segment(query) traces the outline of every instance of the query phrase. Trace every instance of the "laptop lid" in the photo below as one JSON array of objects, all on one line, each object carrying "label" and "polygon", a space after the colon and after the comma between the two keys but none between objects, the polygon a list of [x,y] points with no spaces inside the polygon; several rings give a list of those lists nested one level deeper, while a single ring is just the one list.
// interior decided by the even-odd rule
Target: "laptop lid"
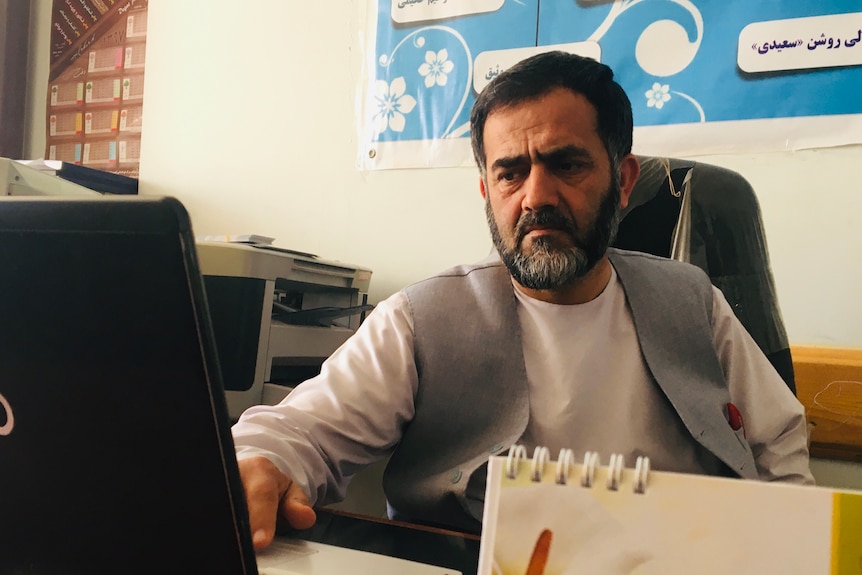
[{"label": "laptop lid", "polygon": [[178,200],[135,196],[90,199],[0,198],[0,573],[24,574],[179,573],[257,573],[212,335],[188,216]]}]

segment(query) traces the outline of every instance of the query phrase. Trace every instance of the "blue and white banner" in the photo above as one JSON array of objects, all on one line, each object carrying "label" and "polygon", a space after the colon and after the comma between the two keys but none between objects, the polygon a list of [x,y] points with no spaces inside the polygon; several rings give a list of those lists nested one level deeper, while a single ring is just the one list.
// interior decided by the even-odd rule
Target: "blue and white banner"
[{"label": "blue and white banner", "polygon": [[635,151],[642,154],[684,156],[726,152],[759,152],[862,143],[862,6],[858,0],[762,0],[616,0],[369,0],[375,33],[368,50],[361,158],[365,169],[461,166],[472,164],[469,147],[469,112],[477,94],[498,73],[528,55],[559,48],[608,63],[632,101],[635,124]]}]

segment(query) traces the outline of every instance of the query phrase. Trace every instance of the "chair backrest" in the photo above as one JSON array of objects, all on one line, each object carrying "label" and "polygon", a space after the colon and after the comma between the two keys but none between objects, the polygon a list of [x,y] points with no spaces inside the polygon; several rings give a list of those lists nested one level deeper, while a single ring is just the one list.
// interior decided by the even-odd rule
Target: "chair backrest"
[{"label": "chair backrest", "polygon": [[721,289],[735,313],[792,391],[796,391],[790,350],[776,295],[759,205],[752,186],[738,173],[721,167],[688,160],[640,156],[642,171],[623,216],[614,246],[687,261],[703,269],[717,287]]}]

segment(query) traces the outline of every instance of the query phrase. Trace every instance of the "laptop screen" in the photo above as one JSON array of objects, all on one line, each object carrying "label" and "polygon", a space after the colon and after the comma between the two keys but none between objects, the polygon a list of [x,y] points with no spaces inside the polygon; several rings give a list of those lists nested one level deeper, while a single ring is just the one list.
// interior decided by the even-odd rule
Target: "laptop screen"
[{"label": "laptop screen", "polygon": [[255,571],[215,353],[187,215],[176,200],[137,198],[0,200],[0,573],[239,573]]}]

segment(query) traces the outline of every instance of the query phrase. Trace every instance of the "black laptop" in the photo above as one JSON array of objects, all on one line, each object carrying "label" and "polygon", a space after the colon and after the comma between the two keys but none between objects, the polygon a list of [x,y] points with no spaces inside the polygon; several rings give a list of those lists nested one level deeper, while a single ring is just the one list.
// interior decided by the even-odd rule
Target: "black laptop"
[{"label": "black laptop", "polygon": [[109,197],[92,199],[0,198],[0,574],[92,574],[257,573],[215,351],[188,215],[179,202],[170,198]]}]

